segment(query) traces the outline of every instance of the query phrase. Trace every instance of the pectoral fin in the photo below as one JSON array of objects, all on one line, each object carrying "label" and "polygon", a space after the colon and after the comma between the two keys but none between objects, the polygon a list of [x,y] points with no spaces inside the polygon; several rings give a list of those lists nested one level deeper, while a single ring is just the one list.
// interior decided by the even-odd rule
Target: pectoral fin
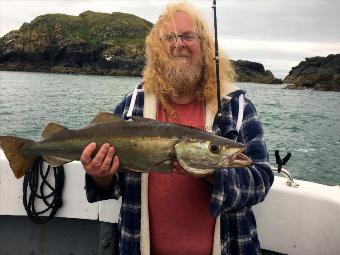
[{"label": "pectoral fin", "polygon": [[[169,161],[170,164],[172,160],[173,161],[175,157],[170,157],[172,158],[167,158],[157,163],[150,167],[147,171],[150,172],[160,172],[158,171],[157,171],[157,167],[166,162]],[[165,171],[160,171],[163,172]]]},{"label": "pectoral fin", "polygon": [[165,171],[164,172],[164,167],[162,171],[160,167],[160,166],[166,162],[169,161],[169,165],[174,159],[174,157],[169,157],[171,158],[167,158],[151,166],[147,169],[138,169],[125,166],[126,167],[122,167],[124,170],[129,171],[141,173],[170,173],[171,171],[171,167],[169,167],[169,169]]}]

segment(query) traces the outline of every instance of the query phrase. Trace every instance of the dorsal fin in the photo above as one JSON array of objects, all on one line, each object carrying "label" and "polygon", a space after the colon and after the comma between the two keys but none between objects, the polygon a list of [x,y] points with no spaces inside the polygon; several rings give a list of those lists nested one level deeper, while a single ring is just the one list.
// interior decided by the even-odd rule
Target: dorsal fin
[{"label": "dorsal fin", "polygon": [[97,114],[91,122],[92,125],[99,124],[104,124],[118,122],[122,121],[123,120],[119,117],[111,113],[107,112],[101,112]]},{"label": "dorsal fin", "polygon": [[157,122],[157,121],[153,119],[147,118],[136,116],[132,116],[131,119],[132,121],[137,122]]},{"label": "dorsal fin", "polygon": [[68,129],[56,123],[48,123],[48,124],[42,134],[42,137],[46,139],[47,138],[51,136],[52,134],[59,133],[59,132],[67,130]]}]

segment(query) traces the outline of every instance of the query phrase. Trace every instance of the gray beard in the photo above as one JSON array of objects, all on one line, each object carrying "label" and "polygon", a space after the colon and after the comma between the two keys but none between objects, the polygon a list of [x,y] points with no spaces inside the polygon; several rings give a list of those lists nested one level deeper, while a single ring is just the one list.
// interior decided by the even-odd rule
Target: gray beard
[{"label": "gray beard", "polygon": [[202,68],[201,61],[190,61],[190,58],[180,58],[177,60],[171,60],[167,61],[168,63],[164,65],[164,77],[166,81],[167,81],[171,88],[173,88],[176,94],[179,95],[187,93],[191,93],[195,92],[198,87],[201,78]]}]

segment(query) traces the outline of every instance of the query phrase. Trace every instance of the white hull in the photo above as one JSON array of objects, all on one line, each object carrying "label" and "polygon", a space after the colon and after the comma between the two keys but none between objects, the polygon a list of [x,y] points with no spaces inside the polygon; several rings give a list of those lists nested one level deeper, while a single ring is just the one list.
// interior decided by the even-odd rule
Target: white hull
[{"label": "white hull", "polygon": [[[329,186],[303,181],[296,181],[300,186],[296,188],[286,185],[286,179],[282,177],[275,177],[274,184],[264,202],[254,207],[258,228],[259,236],[262,248],[285,254],[296,255],[340,255],[340,186]],[[109,200],[91,204],[87,202],[84,187],[84,171],[79,162],[73,162],[65,165],[65,184],[63,194],[63,205],[57,213],[55,217],[94,220],[112,223],[117,223],[121,201]],[[25,216],[26,212],[22,202],[22,185],[23,179],[16,180],[2,151],[0,149],[0,215]]]}]

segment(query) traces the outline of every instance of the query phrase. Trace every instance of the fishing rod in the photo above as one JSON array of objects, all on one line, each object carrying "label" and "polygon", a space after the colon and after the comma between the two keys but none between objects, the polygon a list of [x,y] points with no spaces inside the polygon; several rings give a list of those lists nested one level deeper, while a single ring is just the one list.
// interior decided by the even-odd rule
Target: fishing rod
[{"label": "fishing rod", "polygon": [[216,5],[216,0],[213,0],[213,6],[212,6],[214,17],[214,26],[215,44],[215,57],[214,57],[216,69],[216,80],[217,96],[218,108],[217,115],[219,118],[222,114],[221,113],[221,105],[220,86],[220,82],[219,63],[218,42],[217,29],[217,24]]}]

